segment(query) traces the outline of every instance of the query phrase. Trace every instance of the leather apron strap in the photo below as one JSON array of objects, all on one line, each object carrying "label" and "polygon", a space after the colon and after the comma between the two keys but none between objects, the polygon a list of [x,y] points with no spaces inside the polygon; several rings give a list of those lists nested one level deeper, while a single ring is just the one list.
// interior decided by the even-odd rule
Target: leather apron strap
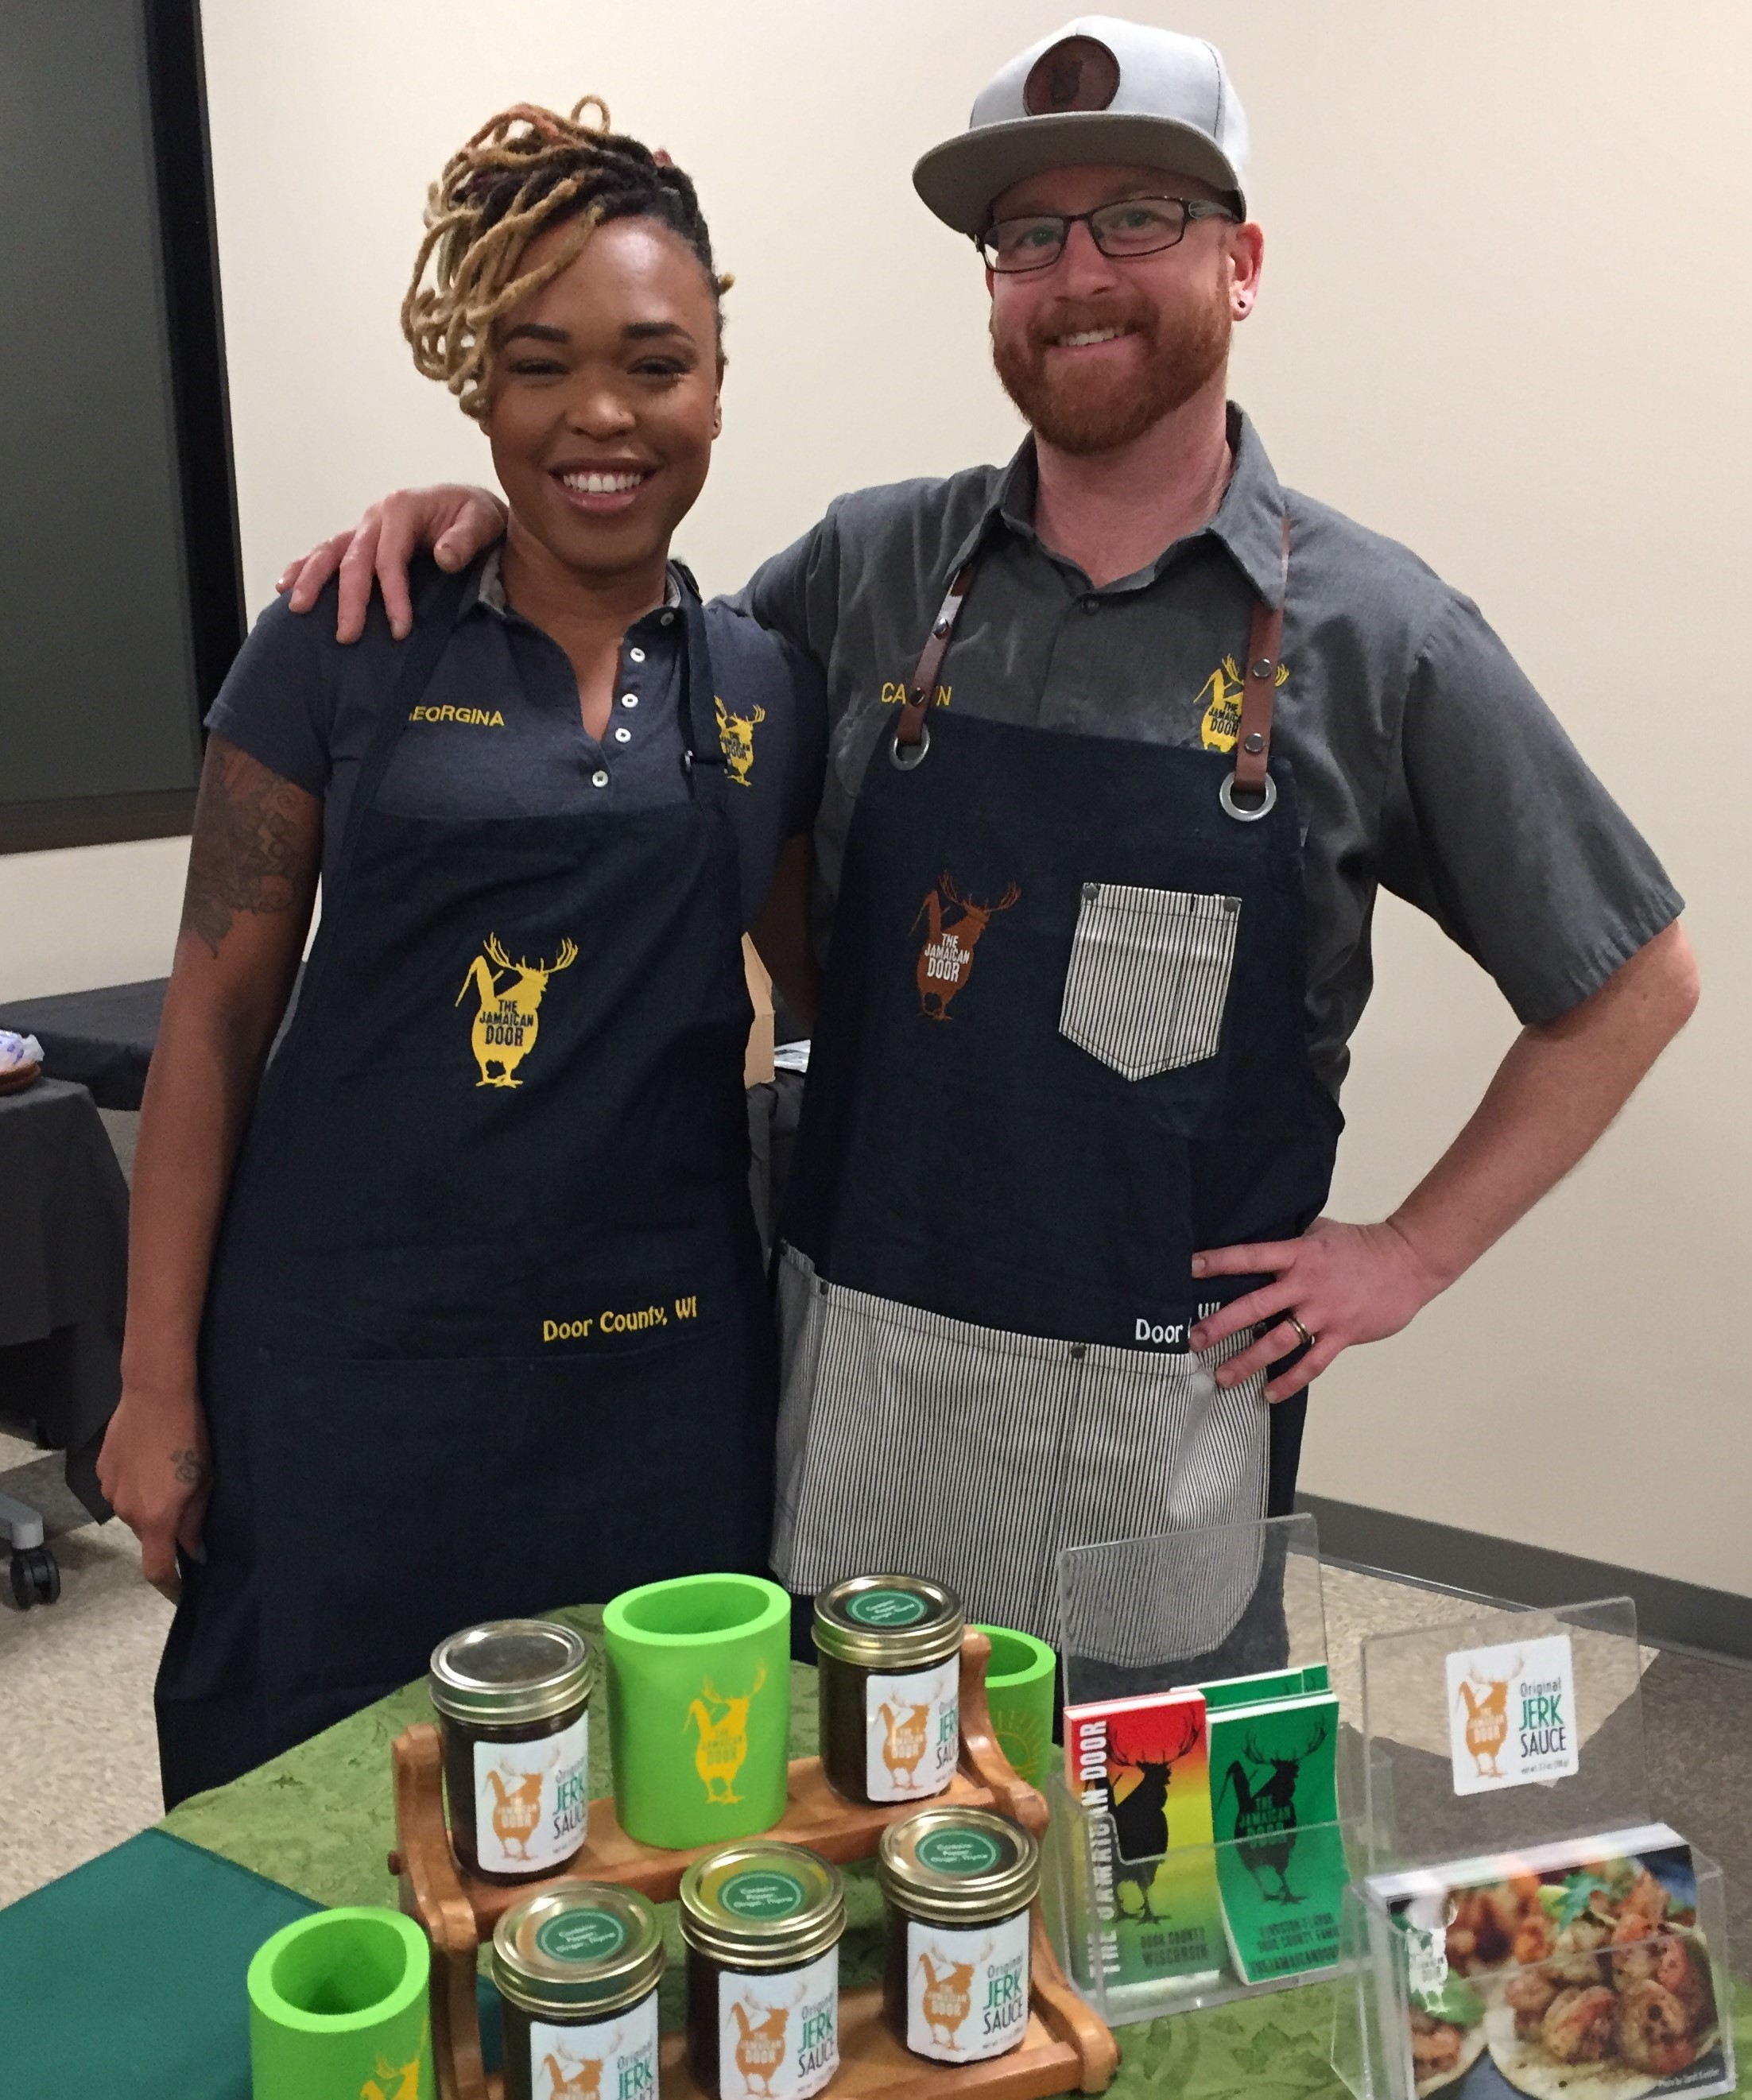
[{"label": "leather apron strap", "polygon": [[[1287,591],[1291,528],[1286,511],[1282,522],[1282,562],[1278,603],[1256,601],[1250,624],[1233,776],[1221,790],[1222,805],[1230,815],[1245,823],[1264,815],[1275,803],[1276,792],[1269,774],[1271,731]],[[920,762],[929,748],[928,714],[958,619],[971,589],[978,564],[977,554],[955,575],[919,658],[896,728],[889,757],[904,771]]]},{"label": "leather apron strap", "polygon": [[[896,729],[893,754],[895,764],[903,769],[920,761],[929,742],[925,718],[934,695],[941,668],[952,637],[954,627],[970,589],[977,567],[977,557],[966,562],[954,578],[919,659]],[[912,755],[903,758],[902,751]]]},{"label": "leather apron strap", "polygon": [[[1278,602],[1275,607],[1260,598],[1254,608],[1248,640],[1233,779],[1223,801],[1230,814],[1247,818],[1264,814],[1276,798],[1268,779],[1270,739],[1286,595],[1291,527],[1286,512],[1282,521],[1282,570]],[[1237,797],[1260,798],[1254,807],[1237,803]]]}]

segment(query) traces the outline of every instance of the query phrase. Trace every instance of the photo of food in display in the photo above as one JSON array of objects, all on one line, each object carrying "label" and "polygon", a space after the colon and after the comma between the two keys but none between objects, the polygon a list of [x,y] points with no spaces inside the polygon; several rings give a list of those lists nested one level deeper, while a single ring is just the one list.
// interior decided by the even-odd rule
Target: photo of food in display
[{"label": "photo of food in display", "polygon": [[1569,1863],[1503,1861],[1501,1875],[1392,1899],[1390,1911],[1412,1935],[1410,2067],[1419,2100],[1441,2091],[1455,2100],[1640,2100],[1644,2094],[1707,2095],[1730,2091],[1708,1948],[1697,1922],[1695,1875],[1689,1846],[1679,1842],[1656,1849],[1585,1857],[1580,1846]]}]

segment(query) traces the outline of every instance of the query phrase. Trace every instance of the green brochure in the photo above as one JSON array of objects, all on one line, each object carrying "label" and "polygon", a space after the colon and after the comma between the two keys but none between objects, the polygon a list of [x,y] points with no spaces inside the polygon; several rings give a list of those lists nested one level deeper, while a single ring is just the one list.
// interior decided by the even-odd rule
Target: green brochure
[{"label": "green brochure", "polygon": [[1208,1714],[1210,1775],[1216,1865],[1229,1943],[1237,1971],[1247,1983],[1261,1982],[1330,1966],[1339,1958],[1340,1905],[1349,1874],[1338,1817],[1335,1775],[1339,1717],[1337,1695],[1323,1691],[1268,1705],[1217,1710]]}]

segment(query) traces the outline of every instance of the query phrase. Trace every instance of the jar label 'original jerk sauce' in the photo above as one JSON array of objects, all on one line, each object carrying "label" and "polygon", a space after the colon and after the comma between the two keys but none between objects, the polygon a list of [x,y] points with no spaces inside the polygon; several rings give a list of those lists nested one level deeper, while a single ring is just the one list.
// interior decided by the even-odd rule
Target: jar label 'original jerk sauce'
[{"label": "jar label 'original jerk sauce'", "polygon": [[804,1966],[778,1975],[725,1972],[720,1975],[718,1996],[720,2090],[723,2100],[806,2100],[827,2085],[838,2067],[837,2008],[839,1967],[837,1949]]},{"label": "jar label 'original jerk sauce'", "polygon": [[1025,1912],[995,1925],[974,1930],[956,1930],[911,1921],[907,1926],[907,2046],[916,2053],[953,2062],[973,2061],[1004,2052],[1020,2040],[1027,2022],[1029,2002],[1029,1915]]},{"label": "jar label 'original jerk sauce'", "polygon": [[809,1851],[770,1840],[724,1848],[691,1867],[680,1888],[682,1932],[688,1949],[688,2054],[695,2082],[709,2100],[807,2100],[827,2085],[838,2069],[839,1938],[844,1926],[844,1890],[837,1871]]},{"label": "jar label 'original jerk sauce'", "polygon": [[439,1718],[452,1845],[463,1866],[502,1882],[541,1877],[568,1863],[584,1846],[587,1827],[589,1701],[593,1670],[589,1644],[574,1628],[549,1620],[489,1621],[446,1638],[433,1652],[429,1682],[433,1704]]},{"label": "jar label 'original jerk sauce'", "polygon": [[939,1586],[909,1576],[858,1577],[836,1585],[816,1599],[814,1638],[819,1659],[822,1754],[828,1782],[845,1798],[883,1805],[926,1799],[946,1792],[954,1778],[960,1753],[960,1649],[965,1618],[958,1600]]},{"label": "jar label 'original jerk sauce'", "polygon": [[659,2025],[657,2000],[655,1994],[611,2021],[587,2029],[531,2019],[529,2026],[529,2089],[534,2100],[638,2100],[656,2094]]},{"label": "jar label 'original jerk sauce'", "polygon": [[505,1912],[494,1930],[491,1972],[501,1998],[506,2100],[657,2100],[659,2031],[657,1991],[665,1962],[661,1924],[652,1905],[636,1891],[575,1880],[556,1884]]},{"label": "jar label 'original jerk sauce'", "polygon": [[883,1833],[877,1872],[889,1908],[889,1949],[885,1982],[885,2012],[892,2030],[916,2056],[951,2063],[968,2063],[1001,2055],[1023,2040],[1029,2022],[1030,1907],[1039,1880],[1039,1852],[1030,1833],[1008,1819],[979,1809],[927,1810]]},{"label": "jar label 'original jerk sauce'", "polygon": [[490,1873],[520,1874],[554,1867],[569,1860],[580,1848],[587,1813],[588,1714],[554,1735],[536,1741],[513,1742],[477,1740],[473,1745],[476,1840],[479,1867]]}]

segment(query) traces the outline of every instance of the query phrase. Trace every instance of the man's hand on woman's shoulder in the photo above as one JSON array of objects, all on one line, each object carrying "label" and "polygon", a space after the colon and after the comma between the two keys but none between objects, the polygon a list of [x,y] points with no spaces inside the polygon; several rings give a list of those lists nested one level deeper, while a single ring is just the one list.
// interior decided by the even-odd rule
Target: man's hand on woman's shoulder
[{"label": "man's hand on woman's shoulder", "polygon": [[287,566],[276,588],[290,591],[290,610],[307,612],[332,576],[339,576],[337,638],[344,644],[357,641],[363,631],[373,583],[381,589],[392,633],[398,640],[407,638],[413,624],[407,567],[414,553],[429,548],[441,568],[458,571],[505,532],[505,514],[501,501],[482,488],[442,483],[425,488],[396,491],[368,507],[355,527],[335,535]]}]

